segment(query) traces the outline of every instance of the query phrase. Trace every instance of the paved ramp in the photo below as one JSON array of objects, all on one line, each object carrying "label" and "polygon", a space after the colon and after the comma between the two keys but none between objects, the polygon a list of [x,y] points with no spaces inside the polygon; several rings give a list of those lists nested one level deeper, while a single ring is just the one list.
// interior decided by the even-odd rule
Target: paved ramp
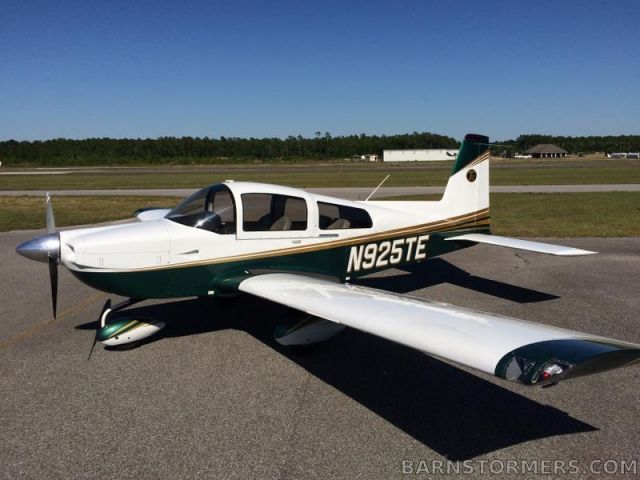
[{"label": "paved ramp", "polygon": [[[0,391],[3,397],[0,412],[0,465],[2,478],[174,479],[179,478],[306,478],[402,478],[402,462],[471,460],[478,473],[482,461],[575,461],[586,470],[593,460],[637,461],[640,376],[639,366],[567,382],[549,389],[529,388],[455,367],[407,348],[349,329],[308,356],[294,356],[274,343],[271,330],[287,313],[277,305],[247,296],[234,301],[203,301],[187,299],[141,304],[137,312],[166,320],[169,324],[161,336],[136,349],[117,352],[97,346],[91,361],[87,360],[97,317],[107,294],[95,292],[61,269],[58,319],[52,321],[47,267],[15,255],[14,246],[38,232],[0,233],[0,305]],[[366,285],[640,343],[637,284],[640,267],[640,239],[558,239],[557,243],[601,252],[584,258],[558,258],[482,245],[426,262],[425,269],[409,274],[397,270],[360,281]]]}]

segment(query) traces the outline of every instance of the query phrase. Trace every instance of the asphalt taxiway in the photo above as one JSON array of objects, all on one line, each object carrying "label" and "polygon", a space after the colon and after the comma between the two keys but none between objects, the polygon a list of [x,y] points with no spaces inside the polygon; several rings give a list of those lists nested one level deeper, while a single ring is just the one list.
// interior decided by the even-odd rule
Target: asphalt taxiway
[{"label": "asphalt taxiway", "polygon": [[[88,361],[96,318],[107,296],[83,285],[61,268],[58,319],[52,320],[47,267],[15,255],[14,246],[39,232],[0,233],[0,313],[0,478],[225,478],[402,478],[403,461],[432,468],[434,461],[468,461],[478,474],[483,461],[516,462],[574,461],[585,477],[607,477],[590,472],[594,461],[640,462],[640,437],[636,431],[640,416],[640,365],[576,380],[545,389],[524,387],[455,366],[369,335],[348,329],[307,356],[296,356],[276,346],[270,332],[284,313],[281,307],[248,296],[226,301],[183,299],[141,305],[138,312],[167,320],[168,325],[158,338],[129,351],[109,351],[98,345]],[[481,245],[431,261],[410,273],[395,270],[360,282],[365,285],[640,343],[638,282],[640,278],[640,239],[559,239],[555,242],[601,252],[584,258],[560,258]]]}]

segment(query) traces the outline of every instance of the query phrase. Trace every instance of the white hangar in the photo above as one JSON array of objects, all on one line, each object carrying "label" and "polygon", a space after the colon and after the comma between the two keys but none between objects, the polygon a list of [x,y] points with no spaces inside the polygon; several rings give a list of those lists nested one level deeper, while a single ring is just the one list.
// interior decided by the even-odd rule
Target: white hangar
[{"label": "white hangar", "polygon": [[427,161],[436,161],[453,160],[457,157],[458,149],[416,149],[414,150],[383,150],[383,162]]}]

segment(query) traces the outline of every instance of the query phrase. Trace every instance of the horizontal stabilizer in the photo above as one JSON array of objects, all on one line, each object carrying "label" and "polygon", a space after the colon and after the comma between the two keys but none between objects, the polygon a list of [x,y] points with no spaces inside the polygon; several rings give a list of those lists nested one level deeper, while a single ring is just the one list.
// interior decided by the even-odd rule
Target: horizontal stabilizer
[{"label": "horizontal stabilizer", "polygon": [[640,358],[640,345],[482,312],[433,301],[412,298],[361,286],[342,284],[296,274],[272,273],[248,278],[240,283],[239,290],[285,305],[289,307],[399,343],[438,357],[446,359],[507,379],[530,385],[549,385],[564,379],[604,371],[638,362]]},{"label": "horizontal stabilizer", "polygon": [[498,236],[486,234],[466,234],[447,238],[446,241],[466,241],[489,244],[517,249],[525,250],[554,255],[563,256],[576,256],[594,254],[598,252],[596,252],[564,246],[518,239],[514,238]]}]

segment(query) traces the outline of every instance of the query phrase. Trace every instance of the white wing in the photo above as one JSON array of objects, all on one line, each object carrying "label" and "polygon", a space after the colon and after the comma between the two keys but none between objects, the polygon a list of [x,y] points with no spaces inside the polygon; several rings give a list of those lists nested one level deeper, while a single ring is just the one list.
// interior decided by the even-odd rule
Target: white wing
[{"label": "white wing", "polygon": [[539,242],[530,241],[507,237],[484,234],[465,234],[446,238],[447,241],[467,241],[479,243],[483,243],[517,249],[527,250],[542,253],[563,256],[575,256],[595,254],[596,252],[569,247]]},{"label": "white wing", "polygon": [[618,341],[578,332],[462,308],[442,303],[416,299],[366,287],[342,284],[295,274],[273,273],[248,278],[240,283],[240,290],[340,324],[373,334],[464,365],[511,380],[517,380],[527,384],[544,384],[555,383],[561,379],[583,375],[626,365],[640,359],[640,345]]}]

